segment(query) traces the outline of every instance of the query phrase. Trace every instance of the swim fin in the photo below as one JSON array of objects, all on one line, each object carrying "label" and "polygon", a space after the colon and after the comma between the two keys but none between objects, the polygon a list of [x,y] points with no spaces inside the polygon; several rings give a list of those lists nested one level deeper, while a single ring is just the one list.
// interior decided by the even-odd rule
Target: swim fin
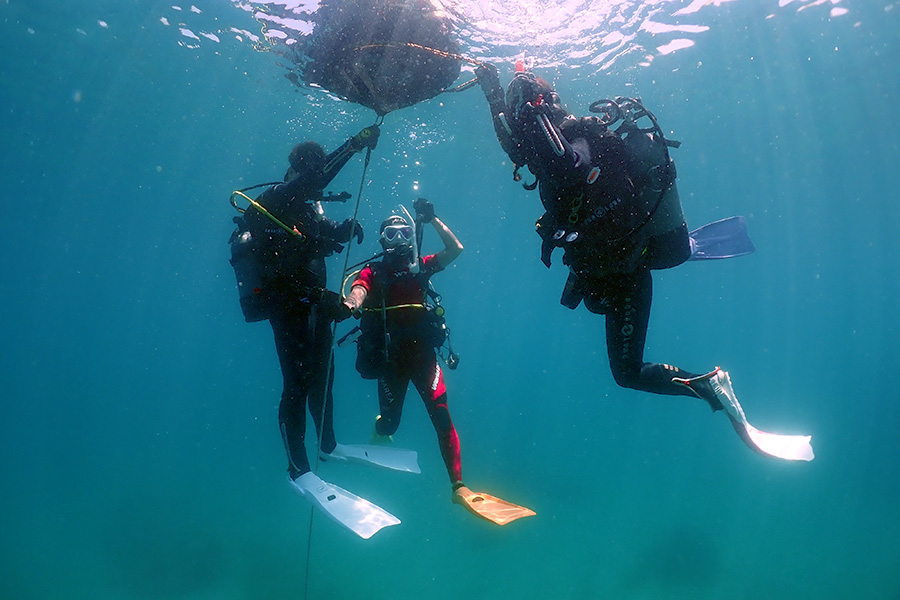
[{"label": "swim fin", "polygon": [[722,259],[741,256],[753,253],[755,248],[747,233],[746,220],[741,216],[734,216],[704,225],[689,233],[691,251],[691,255],[687,260],[699,260]]},{"label": "swim fin", "polygon": [[765,456],[788,460],[812,461],[815,455],[810,443],[812,436],[775,434],[756,429],[748,421],[742,408],[735,395],[728,373],[717,367],[714,371],[691,379],[674,378],[673,381],[689,387],[699,397],[704,398],[695,386],[701,382],[708,382],[729,418],[736,432],[749,448]]},{"label": "swim fin", "polygon": [[487,494],[473,492],[465,486],[461,486],[453,491],[452,501],[465,507],[474,514],[499,525],[503,525],[523,517],[534,516],[535,512],[527,508],[519,506]]},{"label": "swim fin", "polygon": [[417,460],[417,452],[413,450],[402,449],[384,446],[343,444],[338,443],[330,454],[320,450],[319,456],[321,460],[326,461],[346,462],[380,467],[393,470],[415,473],[421,473]]},{"label": "swim fin", "polygon": [[324,481],[312,472],[308,472],[289,482],[297,492],[332,520],[366,540],[384,527],[399,524],[400,520],[380,507],[337,486]]}]

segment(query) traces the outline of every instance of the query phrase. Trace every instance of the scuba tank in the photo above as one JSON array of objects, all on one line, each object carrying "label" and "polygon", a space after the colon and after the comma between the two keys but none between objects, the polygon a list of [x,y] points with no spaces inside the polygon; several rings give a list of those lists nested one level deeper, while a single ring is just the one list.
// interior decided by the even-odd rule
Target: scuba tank
[{"label": "scuba tank", "polygon": [[231,257],[230,261],[235,273],[239,295],[239,302],[246,322],[256,322],[269,318],[269,297],[265,292],[264,283],[265,267],[263,262],[258,255],[259,249],[258,244],[245,224],[242,217],[235,217],[234,221],[239,226],[233,232],[229,241],[231,248]]},{"label": "scuba tank", "polygon": [[670,157],[668,148],[680,148],[681,142],[666,138],[654,114],[644,107],[639,98],[617,97],[613,99],[603,99],[593,102],[589,107],[590,112],[599,114],[600,122],[624,141],[631,155],[630,174],[639,193],[639,204],[647,213],[646,218],[631,233],[643,228],[645,234],[652,237],[674,230],[684,225],[684,217],[675,182],[677,175],[674,162]]}]

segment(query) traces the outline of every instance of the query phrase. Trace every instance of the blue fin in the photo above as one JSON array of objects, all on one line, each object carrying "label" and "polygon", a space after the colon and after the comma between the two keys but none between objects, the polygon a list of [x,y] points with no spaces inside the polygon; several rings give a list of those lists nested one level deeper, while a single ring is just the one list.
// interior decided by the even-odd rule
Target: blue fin
[{"label": "blue fin", "polygon": [[741,215],[720,220],[700,227],[690,232],[691,257],[687,260],[706,260],[732,258],[753,253],[755,248],[747,233],[746,220]]}]

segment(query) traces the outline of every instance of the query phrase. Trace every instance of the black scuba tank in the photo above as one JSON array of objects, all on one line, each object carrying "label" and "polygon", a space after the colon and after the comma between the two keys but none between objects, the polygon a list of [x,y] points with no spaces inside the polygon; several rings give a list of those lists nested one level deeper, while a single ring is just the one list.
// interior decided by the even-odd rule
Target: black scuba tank
[{"label": "black scuba tank", "polygon": [[265,269],[261,258],[259,244],[254,238],[241,217],[236,217],[234,221],[238,224],[229,241],[231,248],[231,257],[230,261],[235,273],[239,295],[240,305],[246,322],[256,322],[269,318],[271,301],[264,285],[264,275]]}]

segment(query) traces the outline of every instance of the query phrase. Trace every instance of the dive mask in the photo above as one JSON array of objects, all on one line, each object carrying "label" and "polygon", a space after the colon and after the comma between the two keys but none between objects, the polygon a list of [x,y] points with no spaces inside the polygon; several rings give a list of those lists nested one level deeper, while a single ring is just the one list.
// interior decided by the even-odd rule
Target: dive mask
[{"label": "dive mask", "polygon": [[397,224],[399,225],[390,225],[384,228],[381,235],[382,240],[385,247],[394,247],[402,245],[409,245],[413,239],[414,235],[414,231],[412,227],[408,225]]}]

